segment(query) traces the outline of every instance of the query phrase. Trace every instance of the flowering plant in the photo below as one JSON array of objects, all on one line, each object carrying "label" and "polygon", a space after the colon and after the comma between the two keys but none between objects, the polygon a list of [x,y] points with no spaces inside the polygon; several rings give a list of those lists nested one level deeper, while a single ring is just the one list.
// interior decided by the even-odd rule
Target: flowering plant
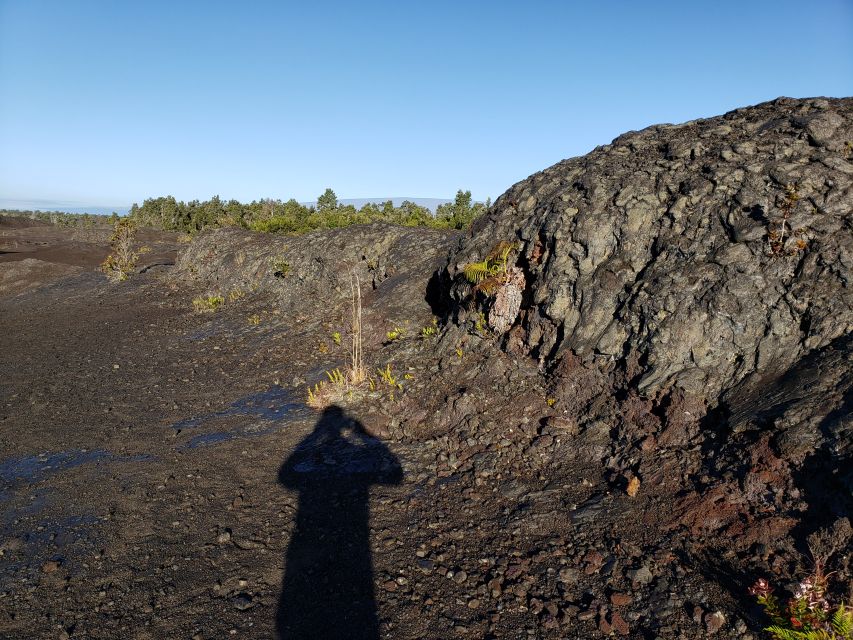
[{"label": "flowering plant", "polygon": [[765,629],[773,636],[774,640],[853,640],[853,610],[846,609],[843,603],[835,607],[830,602],[827,595],[828,575],[824,573],[822,562],[816,561],[813,573],[800,582],[797,589],[784,607],[773,594],[773,588],[765,578],[759,578],[749,591],[765,609],[773,624]]}]

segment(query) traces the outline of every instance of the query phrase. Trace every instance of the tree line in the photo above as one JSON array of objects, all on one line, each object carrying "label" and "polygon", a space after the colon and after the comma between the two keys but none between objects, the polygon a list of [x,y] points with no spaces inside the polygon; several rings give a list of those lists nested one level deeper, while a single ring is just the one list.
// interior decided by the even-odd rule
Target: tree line
[{"label": "tree line", "polygon": [[205,201],[194,200],[187,202],[179,201],[171,196],[146,199],[141,206],[134,203],[128,215],[137,225],[193,233],[212,227],[235,226],[263,232],[298,234],[317,229],[342,227],[373,222],[383,222],[400,225],[450,229],[463,229],[468,227],[474,219],[486,211],[490,203],[473,203],[470,191],[458,191],[453,202],[439,205],[435,212],[406,200],[396,207],[390,200],[381,204],[369,203],[358,209],[354,206],[340,203],[332,189],[326,189],[314,205],[306,206],[292,199],[286,201],[265,199],[244,203],[234,200],[224,201],[217,196]]},{"label": "tree line", "polygon": [[71,213],[56,211],[45,211],[0,209],[0,216],[26,218],[40,221],[60,226],[90,228],[114,225],[119,219],[119,215],[115,212],[110,215],[83,213]]},{"label": "tree line", "polygon": [[[292,199],[286,201],[265,199],[244,203],[234,200],[224,201],[217,196],[205,201],[193,200],[185,203],[169,196],[145,199],[141,206],[134,202],[127,217],[137,226],[192,234],[207,228],[234,226],[261,232],[299,234],[318,229],[343,227],[374,222],[382,222],[405,226],[421,226],[440,229],[465,229],[490,206],[490,200],[485,203],[473,202],[470,191],[458,191],[453,202],[439,205],[434,213],[427,208],[406,200],[396,207],[390,200],[380,204],[368,203],[360,208],[339,202],[333,190],[329,188],[317,199],[316,204],[307,206]],[[11,210],[0,210],[0,215],[25,217],[63,226],[88,227],[114,225],[121,218],[115,212],[110,216],[92,214]]]}]

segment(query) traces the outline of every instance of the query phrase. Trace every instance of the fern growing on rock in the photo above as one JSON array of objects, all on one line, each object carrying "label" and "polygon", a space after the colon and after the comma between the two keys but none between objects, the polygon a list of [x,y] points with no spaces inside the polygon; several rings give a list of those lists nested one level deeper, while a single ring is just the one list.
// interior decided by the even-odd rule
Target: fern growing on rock
[{"label": "fern growing on rock", "polygon": [[[518,267],[510,265],[510,257],[517,248],[517,244],[504,241],[498,243],[483,261],[466,264],[463,271],[466,280],[473,285],[472,295],[476,296],[477,292],[482,292],[488,300],[487,304],[489,308],[488,321],[489,327],[498,334],[505,332],[517,318],[521,303],[525,280],[523,273]],[[477,333],[484,333],[483,315],[481,312],[475,329]]]},{"label": "fern growing on rock", "polygon": [[509,275],[509,257],[518,246],[514,243],[502,241],[496,245],[483,261],[466,264],[463,270],[466,280],[473,285],[475,291],[481,291],[488,296],[494,295],[500,286],[506,283]]}]

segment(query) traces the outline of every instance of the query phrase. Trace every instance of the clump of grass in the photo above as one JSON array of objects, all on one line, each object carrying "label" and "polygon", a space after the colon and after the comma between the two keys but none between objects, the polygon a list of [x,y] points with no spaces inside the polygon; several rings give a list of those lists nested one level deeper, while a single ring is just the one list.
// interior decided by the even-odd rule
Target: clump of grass
[{"label": "clump of grass", "polygon": [[212,313],[216,311],[224,304],[225,300],[221,295],[209,295],[207,296],[200,296],[193,299],[193,304],[194,310],[198,313]]},{"label": "clump of grass", "polygon": [[352,310],[351,328],[352,338],[351,361],[348,373],[348,378],[353,384],[358,385],[364,382],[367,378],[367,371],[363,363],[362,324],[362,308],[360,288],[360,280],[356,274],[352,274],[350,280],[351,288]]},{"label": "clump of grass", "polygon": [[250,325],[254,325],[256,326],[260,324],[261,319],[259,315],[258,314],[254,314],[248,317],[248,322]]},{"label": "clump of grass", "polygon": [[329,382],[321,381],[315,384],[313,388],[309,387],[308,392],[307,404],[313,408],[320,410],[325,408],[333,404],[343,395],[350,392],[345,375],[341,372],[339,368],[325,372]]},{"label": "clump of grass", "polygon": [[234,289],[229,293],[228,298],[229,302],[235,302],[245,297],[246,293],[239,289]]},{"label": "clump of grass", "polygon": [[[329,382],[321,381],[308,389],[308,405],[314,408],[322,409],[346,397],[352,400],[356,390],[368,380],[367,371],[363,363],[362,328],[362,310],[359,278],[354,273],[351,277],[352,313],[351,328],[352,339],[350,366],[343,373],[339,368],[325,372]],[[342,337],[339,332],[335,332],[332,337],[336,344],[340,344]],[[321,353],[325,353],[329,350],[325,342],[320,341]],[[375,383],[370,379],[372,391],[375,387]]]}]

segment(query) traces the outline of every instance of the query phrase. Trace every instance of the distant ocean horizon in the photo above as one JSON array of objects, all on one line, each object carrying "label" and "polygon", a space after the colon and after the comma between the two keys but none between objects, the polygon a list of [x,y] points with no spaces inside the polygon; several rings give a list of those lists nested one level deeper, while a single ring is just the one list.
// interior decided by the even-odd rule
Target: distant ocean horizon
[{"label": "distant ocean horizon", "polygon": [[[130,210],[131,204],[110,206],[102,205],[89,205],[85,203],[65,201],[0,199],[0,209],[9,210],[49,212],[58,212],[78,214],[110,215],[114,212],[120,215],[126,215]],[[394,206],[399,206],[405,201],[409,201],[426,208],[434,213],[439,205],[454,202],[450,199],[407,197],[381,197],[379,198],[359,198],[339,199],[339,203],[343,205],[352,205],[358,209],[369,203],[381,204],[389,200],[393,202]],[[306,206],[316,205],[315,201],[300,203]]]}]

